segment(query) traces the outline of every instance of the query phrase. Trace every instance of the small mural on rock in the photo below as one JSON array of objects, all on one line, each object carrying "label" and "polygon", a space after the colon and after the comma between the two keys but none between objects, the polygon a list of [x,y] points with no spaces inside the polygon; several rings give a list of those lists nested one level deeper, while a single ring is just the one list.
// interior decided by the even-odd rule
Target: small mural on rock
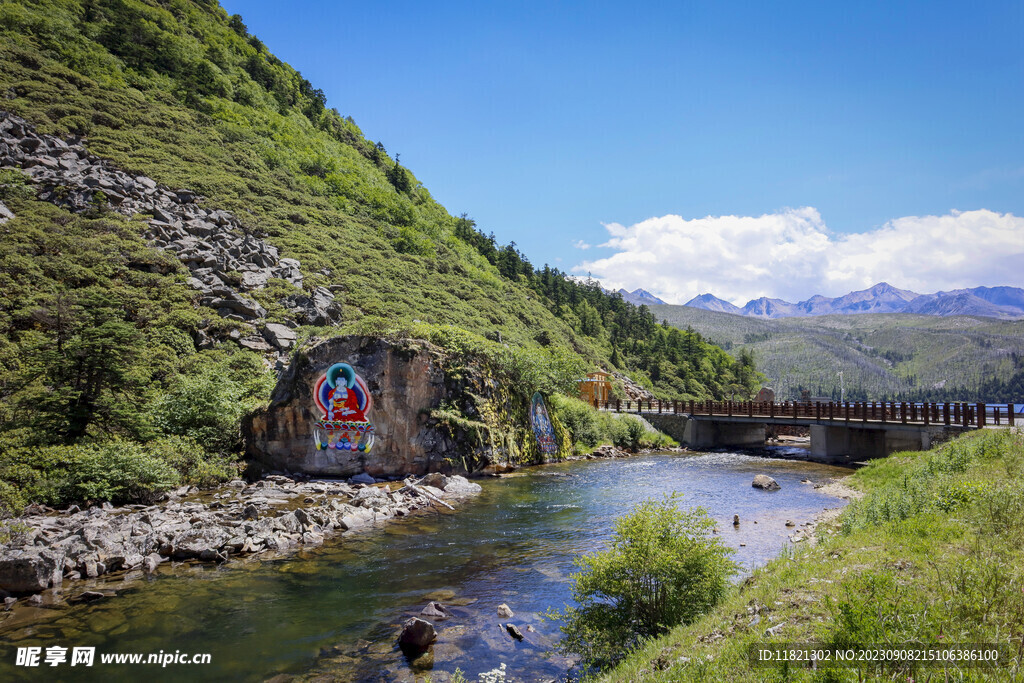
[{"label": "small mural on rock", "polygon": [[552,454],[557,453],[558,447],[556,436],[544,400],[540,393],[536,392],[531,399],[530,419],[531,425],[538,442],[541,452],[545,454]]},{"label": "small mural on rock", "polygon": [[348,363],[334,363],[316,382],[314,390],[314,401],[323,418],[315,423],[313,436],[317,450],[335,449],[348,451],[369,452],[374,444],[374,427],[366,417],[372,407],[372,398],[365,382]]}]

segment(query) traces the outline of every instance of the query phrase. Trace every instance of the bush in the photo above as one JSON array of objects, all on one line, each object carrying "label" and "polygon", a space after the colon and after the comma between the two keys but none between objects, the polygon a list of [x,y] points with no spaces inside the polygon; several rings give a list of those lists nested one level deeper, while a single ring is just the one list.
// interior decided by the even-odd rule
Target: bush
[{"label": "bush", "polygon": [[102,444],[80,445],[65,449],[68,462],[66,477],[59,488],[63,502],[80,501],[109,501],[117,503],[151,500],[155,494],[177,486],[181,480],[178,473],[164,461],[148,452],[145,446],[132,442],[116,440]]},{"label": "bush", "polygon": [[637,418],[627,415],[616,416],[610,413],[600,411],[583,401],[558,394],[552,394],[548,400],[553,414],[568,430],[573,441],[573,451],[578,454],[584,450],[588,451],[599,445],[611,443],[620,448],[635,450],[643,448],[665,448],[675,444],[674,440],[659,432],[652,432]]},{"label": "bush", "polygon": [[606,550],[583,556],[575,560],[581,571],[572,575],[572,593],[577,605],[562,612],[548,611],[547,618],[564,619],[560,648],[563,652],[579,654],[587,666],[603,669],[613,665],[644,640],[664,633],[676,625],[690,623],[720,601],[737,566],[729,557],[734,551],[709,533],[715,524],[703,508],[678,509],[678,493],[660,500],[643,501],[616,521],[610,547]]},{"label": "bush", "polygon": [[622,428],[614,444],[621,448],[633,450],[640,450],[647,434],[647,430],[643,424],[637,419],[631,416],[624,416],[619,418]]},{"label": "bush", "polygon": [[207,453],[199,443],[187,437],[175,436],[167,436],[144,445],[146,449],[177,472],[182,483],[204,487],[208,487],[236,476],[238,472],[235,462],[228,456]]},{"label": "bush", "polygon": [[217,453],[235,452],[240,446],[240,418],[259,404],[272,388],[273,376],[262,367],[261,360],[255,354],[240,352],[224,360],[198,369],[194,374],[182,375],[171,389],[155,401],[152,409],[155,426],[165,434],[187,437],[202,445],[202,449]]},{"label": "bush", "polygon": [[582,400],[572,398],[559,394],[551,394],[548,400],[550,408],[568,430],[574,443],[574,451],[576,446],[582,446],[587,449],[591,449],[601,444],[606,438],[604,426],[599,412]]}]

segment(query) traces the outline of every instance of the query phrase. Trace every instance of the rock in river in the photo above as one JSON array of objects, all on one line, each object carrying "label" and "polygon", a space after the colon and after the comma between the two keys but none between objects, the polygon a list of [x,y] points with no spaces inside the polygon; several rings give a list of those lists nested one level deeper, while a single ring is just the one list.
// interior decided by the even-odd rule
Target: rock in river
[{"label": "rock in river", "polygon": [[447,610],[440,602],[432,601],[421,611],[420,615],[424,617],[440,621],[448,618],[450,614]]},{"label": "rock in river", "polygon": [[752,487],[770,491],[779,490],[781,487],[774,479],[766,475],[760,474],[755,476],[752,483]]},{"label": "rock in river", "polygon": [[425,650],[436,638],[436,631],[431,623],[417,617],[413,617],[406,621],[398,640],[399,645],[406,654],[413,653],[419,653]]}]

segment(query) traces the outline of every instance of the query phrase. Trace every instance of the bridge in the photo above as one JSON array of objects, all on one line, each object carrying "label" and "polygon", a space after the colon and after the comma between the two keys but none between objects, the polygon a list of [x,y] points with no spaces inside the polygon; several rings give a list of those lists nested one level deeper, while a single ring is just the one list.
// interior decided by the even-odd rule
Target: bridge
[{"label": "bridge", "polygon": [[633,401],[609,400],[594,403],[600,409],[615,412],[640,414],[660,430],[694,449],[725,447],[755,447],[764,445],[768,424],[809,426],[812,458],[823,462],[844,463],[870,458],[883,457],[898,450],[923,450],[952,435],[989,426],[1015,425],[1014,404],[992,405],[983,403],[833,402],[674,401]]}]

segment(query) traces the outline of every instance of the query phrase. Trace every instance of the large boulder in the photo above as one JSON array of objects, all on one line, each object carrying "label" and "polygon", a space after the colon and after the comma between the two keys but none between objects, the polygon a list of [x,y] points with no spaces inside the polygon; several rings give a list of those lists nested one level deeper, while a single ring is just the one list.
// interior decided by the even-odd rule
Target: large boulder
[{"label": "large boulder", "polygon": [[482,487],[478,484],[471,482],[464,477],[458,475],[448,476],[444,491],[447,496],[463,497],[477,494],[482,491]]},{"label": "large boulder", "polygon": [[275,323],[267,323],[262,332],[264,339],[269,343],[281,349],[289,349],[295,344],[297,337],[296,333],[287,326]]},{"label": "large boulder", "polygon": [[755,476],[752,483],[752,487],[770,491],[779,490],[781,487],[774,479],[769,476],[762,474],[760,474]]},{"label": "large boulder", "polygon": [[10,551],[0,562],[0,589],[13,593],[32,593],[44,590],[54,582],[55,575],[60,576],[59,568],[63,568],[63,557],[52,551],[33,547]]},{"label": "large boulder", "polygon": [[417,654],[425,651],[436,638],[436,631],[431,623],[422,619],[414,617],[406,621],[398,640],[400,648],[408,654]]},{"label": "large boulder", "polygon": [[[243,427],[248,454],[268,468],[321,476],[351,476],[361,474],[380,478],[451,469],[455,455],[466,455],[466,462],[474,462],[472,449],[485,448],[475,436],[455,437],[451,428],[429,417],[443,402],[461,404],[467,400],[462,392],[468,383],[477,396],[491,391],[484,380],[471,376],[449,377],[446,372],[446,356],[442,350],[424,340],[395,340],[358,336],[341,336],[315,342],[296,355],[274,390],[269,407],[247,419]],[[317,381],[332,364],[340,362],[349,363],[366,382],[374,405],[366,417],[374,426],[375,443],[370,451],[318,449],[312,436],[317,422],[323,417],[312,399]]]},{"label": "large boulder", "polygon": [[302,322],[309,325],[325,326],[333,324],[340,320],[340,309],[332,292],[324,287],[318,287],[308,294],[294,294],[280,300],[280,303]]}]

